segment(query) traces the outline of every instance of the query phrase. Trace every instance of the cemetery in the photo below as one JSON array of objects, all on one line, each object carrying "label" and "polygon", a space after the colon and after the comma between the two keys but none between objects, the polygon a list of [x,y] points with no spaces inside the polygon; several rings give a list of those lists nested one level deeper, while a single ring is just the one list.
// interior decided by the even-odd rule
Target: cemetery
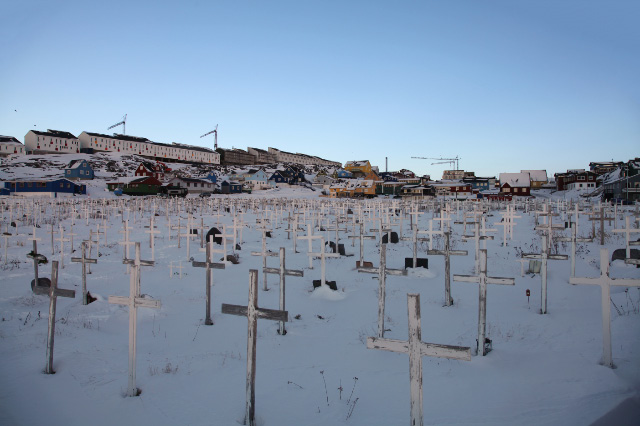
[{"label": "cemetery", "polygon": [[588,199],[574,200],[515,197],[508,201],[419,198],[328,199],[303,189],[290,189],[249,195],[173,198],[148,197],[0,198],[1,219],[0,376],[2,380],[0,423],[10,425],[236,425],[388,425],[393,424],[590,425],[622,404],[637,400],[640,387],[640,271],[635,249],[640,238],[639,206],[613,206]]}]

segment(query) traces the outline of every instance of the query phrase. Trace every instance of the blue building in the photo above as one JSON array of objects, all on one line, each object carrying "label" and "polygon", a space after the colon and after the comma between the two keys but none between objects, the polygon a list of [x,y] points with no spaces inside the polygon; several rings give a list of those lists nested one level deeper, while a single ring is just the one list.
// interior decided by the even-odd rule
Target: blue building
[{"label": "blue building", "polygon": [[213,183],[217,183],[217,177],[216,175],[212,170],[204,179],[211,181]]},{"label": "blue building", "polygon": [[352,173],[343,169],[342,169],[335,171],[335,177],[339,179],[350,179],[354,177]]},{"label": "blue building", "polygon": [[65,169],[65,178],[72,180],[90,180],[94,179],[94,172],[88,161],[82,159],[77,160],[73,160],[69,163]]},{"label": "blue building", "polygon": [[221,192],[224,194],[242,193],[242,185],[238,182],[225,180],[221,184]]},{"label": "blue building", "polygon": [[41,195],[55,197],[61,196],[86,195],[86,185],[78,184],[64,178],[50,180],[46,179],[36,180],[19,180],[5,182],[5,188],[9,190],[13,195],[32,196],[37,196]]}]

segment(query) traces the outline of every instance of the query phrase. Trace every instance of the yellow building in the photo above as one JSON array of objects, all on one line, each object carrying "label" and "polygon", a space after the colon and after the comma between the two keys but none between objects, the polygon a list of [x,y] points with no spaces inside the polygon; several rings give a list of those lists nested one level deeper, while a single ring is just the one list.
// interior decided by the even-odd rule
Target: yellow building
[{"label": "yellow building", "polygon": [[350,161],[345,163],[344,170],[348,171],[354,175],[354,177],[358,177],[365,176],[372,171],[372,167],[369,161],[365,160],[366,161]]}]

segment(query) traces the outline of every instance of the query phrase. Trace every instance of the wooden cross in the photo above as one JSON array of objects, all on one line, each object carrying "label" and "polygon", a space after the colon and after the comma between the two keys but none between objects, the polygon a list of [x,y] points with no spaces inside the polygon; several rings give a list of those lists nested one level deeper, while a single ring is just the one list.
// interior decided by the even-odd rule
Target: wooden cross
[{"label": "wooden cross", "polygon": [[577,238],[577,223],[571,222],[571,237],[563,237],[557,238],[557,241],[571,242],[571,277],[575,277],[576,253],[576,242],[591,242],[594,240],[591,238]]},{"label": "wooden cross", "polygon": [[563,230],[565,226],[559,225],[553,225],[553,215],[549,214],[549,219],[546,224],[537,226],[533,229],[545,231],[546,233],[545,243],[547,244],[547,249],[550,249],[553,245],[553,230]]},{"label": "wooden cross", "polygon": [[135,242],[135,259],[124,259],[123,263],[127,264],[132,266],[130,277],[130,292],[129,297],[117,296],[109,296],[108,301],[111,304],[125,305],[129,307],[129,370],[127,395],[131,397],[141,394],[136,386],[136,354],[137,332],[137,307],[160,308],[162,303],[158,300],[150,299],[142,296],[140,292],[140,286],[141,266],[154,266],[155,261],[141,260],[140,247],[140,242]]},{"label": "wooden cross", "polygon": [[38,253],[37,250],[37,242],[34,238],[33,243],[33,248],[32,253],[27,254],[27,257],[32,259],[34,264],[34,271],[35,277],[34,282],[34,286],[40,286],[40,280],[38,275],[39,271],[39,262],[47,258],[43,255]]},{"label": "wooden cross", "polygon": [[602,305],[603,346],[603,351],[602,364],[613,369],[611,339],[611,330],[610,307],[611,300],[610,291],[610,286],[640,287],[640,279],[615,279],[610,276],[609,252],[607,248],[600,248],[600,277],[595,278],[577,277],[571,277],[568,282],[574,285],[578,284],[597,285],[601,287]]},{"label": "wooden cross", "polygon": [[380,253],[380,264],[378,268],[364,267],[358,268],[358,272],[378,274],[379,285],[378,324],[378,337],[383,338],[385,330],[384,323],[386,292],[386,275],[397,275],[406,276],[407,274],[406,270],[392,269],[387,269],[386,264],[386,244],[381,244]]},{"label": "wooden cross", "polygon": [[640,229],[635,229],[630,226],[630,216],[625,216],[625,225],[626,225],[624,229],[613,229],[613,233],[624,233],[625,235],[626,254],[625,256],[626,260],[631,258],[630,251],[630,234],[635,233],[640,233]]},{"label": "wooden cross", "polygon": [[192,261],[192,267],[202,267],[206,268],[206,302],[205,321],[205,325],[213,325],[213,322],[211,318],[211,296],[212,276],[211,269],[225,269],[226,266],[225,263],[218,263],[212,262],[211,253],[213,242],[211,237],[206,246],[206,261],[204,262]]},{"label": "wooden cross", "polygon": [[232,235],[230,234],[226,234],[226,227],[224,224],[220,227],[223,229],[221,233],[215,233],[211,236],[215,239],[216,237],[220,237],[222,240],[222,244],[223,246],[222,250],[216,249],[211,248],[211,254],[220,253],[224,254],[223,255],[223,263],[228,263],[227,258],[227,238],[232,237]]},{"label": "wooden cross", "polygon": [[480,253],[481,267],[479,276],[461,275],[453,275],[453,281],[479,283],[479,299],[478,322],[477,354],[482,356],[486,355],[485,347],[486,323],[487,284],[515,285],[515,280],[511,278],[491,277],[487,276],[487,251],[481,248]]},{"label": "wooden cross", "polygon": [[542,263],[541,268],[541,305],[540,314],[547,314],[547,266],[548,260],[568,260],[568,255],[552,254],[548,254],[547,236],[542,235],[542,244],[541,253],[523,253],[522,257],[526,259],[540,259]]},{"label": "wooden cross", "polygon": [[426,356],[469,361],[471,360],[470,347],[465,347],[436,344],[423,342],[421,336],[420,294],[407,294],[409,332],[407,341],[374,337],[367,337],[367,349],[376,349],[400,353],[409,354],[411,407],[410,414],[410,426],[423,426],[423,392],[422,357]]},{"label": "wooden cross", "polygon": [[160,232],[157,228],[154,223],[155,217],[153,214],[150,218],[150,226],[146,226],[144,227],[149,229],[144,232],[149,234],[150,236],[151,259],[151,260],[155,260],[155,234],[159,234]]},{"label": "wooden cross", "polygon": [[[182,279],[182,271],[183,267],[182,264],[182,260],[178,261],[177,260],[178,266],[175,266],[176,269],[179,269],[179,279]],[[170,261],[169,269],[170,271],[170,278],[173,278],[173,275],[174,261]]]},{"label": "wooden cross", "polygon": [[64,268],[64,242],[68,242],[69,240],[68,238],[64,238],[64,230],[61,223],[60,225],[59,223],[59,230],[60,236],[55,240],[59,242],[60,242],[60,265],[63,270]]},{"label": "wooden cross", "polygon": [[88,264],[97,264],[97,259],[88,258],[86,253],[87,249],[88,242],[83,241],[81,245],[81,249],[82,257],[72,257],[71,260],[73,262],[78,262],[82,263],[82,304],[87,306],[88,302],[87,294],[86,277],[87,273],[86,266]]},{"label": "wooden cross", "polygon": [[320,252],[317,253],[313,252],[309,252],[308,256],[312,257],[316,257],[321,259],[321,284],[322,286],[326,285],[326,258],[330,258],[334,257],[335,258],[340,257],[340,253],[326,253],[325,247],[324,236],[313,236],[311,237],[300,237],[301,239],[306,238],[320,239],[321,246],[320,248]]},{"label": "wooden cross", "polygon": [[[302,270],[290,270],[285,268],[285,248],[281,247],[279,251],[279,256],[280,264],[279,268],[273,268],[263,267],[263,273],[279,274],[279,311],[285,311],[285,275],[300,277],[303,277],[304,274]],[[284,321],[280,321],[278,333],[285,336],[286,332]],[[277,255],[274,252],[273,255]]]},{"label": "wooden cross", "polygon": [[47,362],[45,368],[45,374],[54,374],[53,365],[54,340],[55,334],[55,319],[56,313],[57,297],[62,297],[75,298],[75,291],[73,290],[61,289],[57,287],[58,281],[58,261],[52,261],[52,266],[51,283],[49,287],[42,287],[37,285],[33,287],[33,292],[42,295],[48,295],[50,300],[48,327],[48,333],[46,355]]},{"label": "wooden cross", "polygon": [[360,243],[360,259],[357,266],[362,268],[364,265],[364,239],[375,240],[376,237],[372,235],[364,235],[364,223],[361,221],[359,224],[359,236],[350,236],[347,238],[355,240],[355,239],[359,239]]},{"label": "wooden cross", "polygon": [[223,304],[221,310],[223,314],[228,314],[247,317],[248,321],[247,365],[246,390],[246,407],[244,423],[250,426],[255,426],[255,388],[256,366],[257,321],[259,318],[277,321],[288,321],[288,312],[284,311],[267,309],[258,307],[258,299],[257,280],[258,270],[250,270],[249,285],[249,297],[248,306],[244,306]]},{"label": "wooden cross", "polygon": [[67,236],[69,237],[70,243],[70,253],[72,254],[74,251],[74,239],[73,237],[77,235],[77,234],[73,232],[73,225],[70,225],[70,229],[68,233],[67,231]]},{"label": "wooden cross", "polygon": [[267,273],[263,271],[265,267],[266,269],[267,264],[266,257],[272,252],[267,251],[266,244],[267,232],[271,231],[266,227],[265,220],[260,222],[261,227],[256,228],[262,232],[262,250],[259,252],[251,252],[251,255],[256,256],[262,256],[263,278],[263,290],[266,291],[268,290],[267,281]]},{"label": "wooden cross", "polygon": [[417,246],[419,241],[430,241],[430,238],[418,238],[418,233],[419,233],[417,224],[412,227],[412,237],[403,237],[399,239],[406,241],[412,241],[412,268],[417,268],[417,254],[418,250]]},{"label": "wooden cross", "polygon": [[600,221],[600,245],[603,246],[604,244],[604,239],[605,235],[604,228],[605,227],[604,222],[606,220],[611,220],[611,217],[606,217],[605,207],[601,205],[599,209],[599,215],[594,212],[591,213],[592,217],[589,219],[595,226],[595,221]]},{"label": "wooden cross", "polygon": [[312,244],[313,240],[322,238],[322,236],[320,235],[314,235],[313,232],[313,227],[309,224],[307,224],[307,235],[305,236],[299,237],[297,238],[305,240],[304,239],[308,240],[308,250],[307,254],[309,259],[309,269],[313,269],[313,256],[311,256],[312,250],[313,249]]},{"label": "wooden cross", "polygon": [[450,283],[450,278],[451,274],[450,269],[450,256],[455,255],[468,255],[468,251],[464,250],[450,250],[450,232],[444,232],[445,241],[445,245],[444,250],[428,250],[427,253],[429,255],[443,255],[445,260],[445,306],[450,306],[453,304],[453,300],[451,296]]},{"label": "wooden cross", "polygon": [[481,235],[480,230],[480,222],[477,221],[472,223],[475,225],[475,231],[474,235],[470,236],[463,236],[462,239],[466,241],[472,238],[475,242],[475,268],[474,273],[478,274],[479,272],[480,259],[479,261],[480,240],[484,242],[486,246],[486,240],[493,240],[494,238],[493,236]]},{"label": "wooden cross", "polygon": [[445,233],[441,230],[433,230],[433,225],[434,221],[433,219],[429,221],[429,230],[418,231],[419,236],[420,235],[427,234],[428,236],[429,246],[429,250],[433,250],[433,245],[434,235],[437,234],[443,235]]}]

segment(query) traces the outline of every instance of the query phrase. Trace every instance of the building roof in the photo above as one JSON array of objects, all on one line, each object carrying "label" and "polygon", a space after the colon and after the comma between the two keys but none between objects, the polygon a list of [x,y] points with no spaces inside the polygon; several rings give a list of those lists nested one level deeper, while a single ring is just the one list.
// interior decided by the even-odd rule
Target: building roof
[{"label": "building roof", "polygon": [[529,173],[500,173],[499,177],[500,185],[509,184],[510,187],[530,187],[531,179]]},{"label": "building roof", "polygon": [[548,180],[547,174],[546,170],[521,170],[521,173],[529,173],[531,181],[542,182],[547,182]]},{"label": "building roof", "polygon": [[143,137],[139,137],[128,135],[118,134],[108,135],[99,133],[89,132],[84,131],[87,135],[95,137],[108,138],[123,141],[131,142],[146,143],[158,146],[173,148],[181,148],[210,153],[215,153],[215,151],[211,149],[203,147],[195,146],[173,142],[171,144],[158,142],[155,142]]},{"label": "building roof", "polygon": [[362,161],[349,161],[345,163],[345,167],[363,167],[371,164],[369,162],[368,160],[364,160]]},{"label": "building roof", "polygon": [[97,137],[115,139],[124,141],[135,142],[152,142],[148,139],[143,137],[139,137],[114,133],[113,135],[102,134],[100,133],[88,132],[84,131],[87,135]]},{"label": "building roof", "polygon": [[77,137],[70,133],[70,132],[47,129],[47,132],[39,131],[35,130],[31,130],[33,133],[38,135],[54,137],[72,139],[77,139]]},{"label": "building roof", "polygon": [[22,145],[22,144],[19,140],[12,136],[4,136],[0,135],[0,143],[16,143]]},{"label": "building roof", "polygon": [[80,167],[86,160],[82,159],[76,159],[70,161],[67,166],[66,169],[76,169]]}]

